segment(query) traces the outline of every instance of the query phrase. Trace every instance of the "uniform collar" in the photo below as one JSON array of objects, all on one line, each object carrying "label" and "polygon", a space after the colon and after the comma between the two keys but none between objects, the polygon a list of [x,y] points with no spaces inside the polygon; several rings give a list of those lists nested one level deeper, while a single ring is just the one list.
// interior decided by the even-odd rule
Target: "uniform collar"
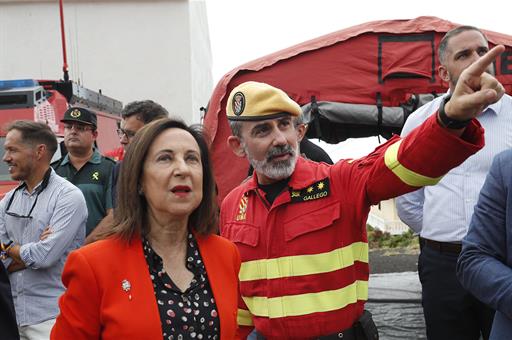
[{"label": "uniform collar", "polygon": [[[294,172],[293,172],[288,185],[290,188],[299,190],[300,189],[305,188],[321,179],[327,177],[327,175],[321,178],[318,177],[318,172],[316,171],[316,167],[312,167],[309,161],[305,160],[303,157],[299,157],[296,164]],[[246,192],[257,189],[258,185],[256,171],[254,171],[252,176],[245,182]]]},{"label": "uniform collar", "polygon": [[[94,147],[92,156],[88,161],[88,163],[96,164],[100,164],[101,162],[101,155],[97,149],[95,148]],[[70,163],[69,158],[69,153],[67,153],[64,158],[61,164],[61,165],[65,165],[69,163]]]}]

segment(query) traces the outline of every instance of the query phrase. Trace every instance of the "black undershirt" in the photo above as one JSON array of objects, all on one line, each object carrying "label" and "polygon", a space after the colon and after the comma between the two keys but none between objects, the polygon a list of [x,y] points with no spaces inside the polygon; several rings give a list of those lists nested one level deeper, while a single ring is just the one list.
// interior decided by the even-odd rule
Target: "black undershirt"
[{"label": "black undershirt", "polygon": [[265,185],[261,184],[258,184],[258,187],[265,192],[265,197],[268,202],[272,205],[274,201],[284,189],[288,187],[288,183],[290,179],[289,177],[287,178],[274,183]]}]

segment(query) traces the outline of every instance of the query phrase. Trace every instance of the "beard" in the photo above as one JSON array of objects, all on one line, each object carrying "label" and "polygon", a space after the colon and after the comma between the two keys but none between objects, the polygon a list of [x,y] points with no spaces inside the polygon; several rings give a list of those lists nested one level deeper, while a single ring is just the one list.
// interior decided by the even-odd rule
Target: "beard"
[{"label": "beard", "polygon": [[30,175],[34,170],[31,163],[27,164],[19,164],[19,162],[18,162],[14,164],[16,165],[12,164],[11,163],[7,164],[9,168],[12,167],[14,168],[14,172],[10,172],[10,176],[12,180],[19,181],[24,181],[28,179]]},{"label": "beard", "polygon": [[[290,177],[294,171],[299,153],[299,144],[294,148],[287,144],[287,145],[272,147],[267,153],[264,160],[256,160],[245,145],[243,145],[245,152],[250,163],[256,172],[274,180],[281,180]],[[291,155],[289,159],[277,161],[273,161],[273,157],[287,153]]]}]

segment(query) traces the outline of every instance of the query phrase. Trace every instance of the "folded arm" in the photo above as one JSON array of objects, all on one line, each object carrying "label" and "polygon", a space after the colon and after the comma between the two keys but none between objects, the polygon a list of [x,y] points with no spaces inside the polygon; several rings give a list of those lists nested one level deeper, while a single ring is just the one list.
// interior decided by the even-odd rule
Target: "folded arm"
[{"label": "folded arm", "polygon": [[85,236],[85,222],[87,218],[87,210],[83,194],[77,190],[73,190],[61,194],[50,219],[51,232],[46,238],[33,242],[25,243],[19,247],[19,259],[24,263],[26,267],[36,268],[47,268],[55,264],[69,248],[77,235],[81,235],[82,241]]}]

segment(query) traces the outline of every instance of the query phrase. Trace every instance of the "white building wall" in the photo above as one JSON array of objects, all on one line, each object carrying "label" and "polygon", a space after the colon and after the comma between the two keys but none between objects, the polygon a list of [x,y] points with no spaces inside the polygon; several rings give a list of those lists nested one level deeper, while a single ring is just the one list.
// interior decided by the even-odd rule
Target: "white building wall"
[{"label": "white building wall", "polygon": [[198,111],[202,107],[206,107],[212,92],[213,77],[212,76],[212,58],[208,27],[206,6],[204,0],[190,0],[190,21],[189,25],[190,29],[191,40],[195,42],[194,46],[191,50],[191,66],[192,102],[193,106],[191,109],[193,113],[194,122],[199,122],[203,112]]},{"label": "white building wall", "polygon": [[[65,0],[64,4],[67,48],[70,78],[93,90],[101,89],[104,94],[120,100],[125,104],[133,100],[152,99],[162,104],[174,115],[179,115],[188,122],[199,122],[199,108],[206,105],[212,91],[211,54],[205,4],[204,0],[134,1],[125,0],[94,1]],[[62,79],[62,58],[58,1],[32,0],[20,0],[14,1],[0,0],[0,79],[34,78],[39,79]]]},{"label": "white building wall", "polygon": [[380,205],[376,205],[372,206],[368,218],[367,223],[373,227],[389,233],[393,235],[400,234],[408,230],[408,226],[399,219],[395,204],[395,199],[390,199],[381,202]]}]

